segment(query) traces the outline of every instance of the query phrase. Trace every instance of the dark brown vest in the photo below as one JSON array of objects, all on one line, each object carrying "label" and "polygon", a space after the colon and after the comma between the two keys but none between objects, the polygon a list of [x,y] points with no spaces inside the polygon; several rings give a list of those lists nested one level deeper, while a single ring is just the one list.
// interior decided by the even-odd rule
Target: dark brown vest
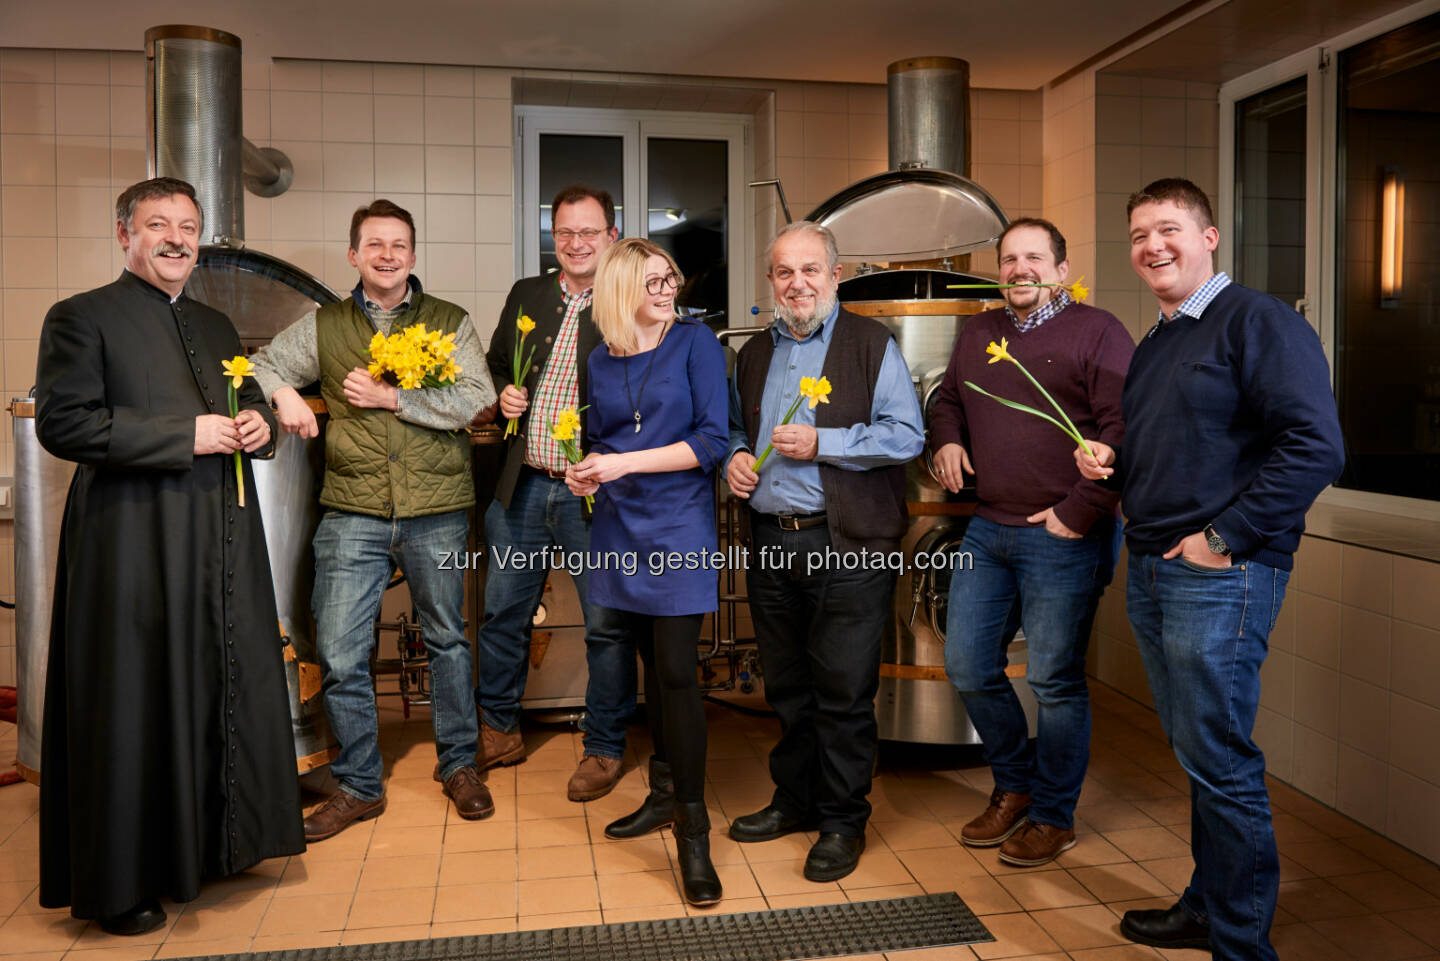
[{"label": "dark brown vest", "polygon": [[[905,497],[905,466],[900,464],[860,471],[846,470],[820,462],[818,468],[826,503],[827,519],[833,546],[839,552],[860,550],[889,551],[897,549],[909,525]],[[891,334],[881,323],[840,309],[821,373],[832,385],[829,401],[816,409],[817,428],[843,428],[870,423],[875,387]],[[774,350],[773,337],[767,333],[751,337],[738,355],[735,375],[742,408],[742,417],[751,449],[758,452],[765,444],[759,441],[760,403]]]}]

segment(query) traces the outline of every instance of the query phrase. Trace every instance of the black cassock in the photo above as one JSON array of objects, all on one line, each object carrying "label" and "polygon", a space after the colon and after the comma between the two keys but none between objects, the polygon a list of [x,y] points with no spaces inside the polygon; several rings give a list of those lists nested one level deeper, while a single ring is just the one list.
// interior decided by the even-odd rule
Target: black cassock
[{"label": "black cassock", "polygon": [[[228,317],[183,296],[172,305],[166,294],[126,271],[114,284],[61,301],[45,318],[39,346],[36,427],[41,444],[54,455],[78,462],[65,510],[56,582],[41,756],[41,905],[70,908],[79,919],[119,914],[150,898],[194,899],[201,883],[304,848],[296,762],[268,554],[248,456],[243,457],[247,507],[239,509],[231,455],[193,455],[196,415],[229,412],[221,362],[243,352]],[[275,419],[253,378],[240,389],[240,406],[261,411],[275,432]]]}]

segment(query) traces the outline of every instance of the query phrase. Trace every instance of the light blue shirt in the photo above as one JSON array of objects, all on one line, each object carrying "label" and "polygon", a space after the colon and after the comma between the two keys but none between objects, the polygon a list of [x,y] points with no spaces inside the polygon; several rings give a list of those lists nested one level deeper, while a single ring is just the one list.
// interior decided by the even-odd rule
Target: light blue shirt
[{"label": "light blue shirt", "polygon": [[[818,464],[825,463],[842,469],[858,471],[907,462],[920,454],[924,446],[923,416],[907,366],[893,338],[887,345],[875,387],[869,424],[856,424],[846,428],[817,428],[818,451],[814,461],[793,460],[773,451],[760,472],[760,481],[749,502],[760,513],[815,513],[826,509]],[[775,344],[763,392],[757,438],[761,451],[797,396],[801,377],[821,377],[839,310],[838,304],[821,325],[803,340],[797,340],[784,322],[777,319],[767,331]],[[742,449],[750,451],[737,384],[731,380],[729,456]],[[815,425],[815,412],[803,401],[790,423]]]},{"label": "light blue shirt", "polygon": [[1159,312],[1160,320],[1166,322],[1181,314],[1199,320],[1204,311],[1220,292],[1232,282],[1224,271],[1214,274],[1189,295],[1176,310],[1172,316],[1167,318],[1162,311]]}]

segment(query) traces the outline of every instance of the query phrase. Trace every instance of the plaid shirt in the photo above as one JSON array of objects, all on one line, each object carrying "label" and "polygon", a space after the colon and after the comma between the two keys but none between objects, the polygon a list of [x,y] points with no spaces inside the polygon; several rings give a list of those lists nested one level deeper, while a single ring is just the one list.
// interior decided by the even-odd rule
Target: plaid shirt
[{"label": "plaid shirt", "polygon": [[1036,328],[1056,315],[1071,303],[1071,298],[1067,291],[1057,288],[1051,300],[1033,311],[1022,321],[1008,304],[1004,308],[1009,318],[1017,329],[1021,332],[1027,332]]},{"label": "plaid shirt", "polygon": [[575,295],[569,293],[562,276],[559,281],[565,309],[561,325],[549,358],[542,372],[530,405],[530,418],[528,422],[526,463],[533,468],[555,472],[564,471],[568,464],[566,457],[552,437],[549,429],[562,409],[580,407],[578,391],[578,315],[592,304],[592,288]]},{"label": "plaid shirt", "polygon": [[1201,318],[1204,311],[1220,292],[1233,282],[1223,270],[1213,275],[1186,298],[1171,316],[1167,317],[1162,310],[1158,310],[1158,320],[1142,339],[1147,339],[1164,325],[1182,314],[1197,320]]}]

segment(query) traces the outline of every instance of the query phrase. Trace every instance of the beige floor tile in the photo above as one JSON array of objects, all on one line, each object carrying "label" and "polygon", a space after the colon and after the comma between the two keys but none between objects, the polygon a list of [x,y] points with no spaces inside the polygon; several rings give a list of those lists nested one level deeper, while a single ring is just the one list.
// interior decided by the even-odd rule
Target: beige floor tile
[{"label": "beige floor tile", "polygon": [[1189,797],[1178,796],[1171,797],[1137,800],[1135,806],[1157,824],[1168,825],[1189,823],[1191,816],[1191,802]]},{"label": "beige floor tile", "polygon": [[515,916],[517,905],[517,884],[512,880],[443,885],[436,891],[432,920],[436,924]]},{"label": "beige floor tile", "polygon": [[1164,858],[1140,861],[1140,866],[1176,894],[1182,893],[1188,885],[1194,870],[1194,862],[1190,856]]},{"label": "beige floor tile", "polygon": [[1433,948],[1440,950],[1440,908],[1428,907],[1399,911],[1387,912],[1383,915],[1389,920],[1408,932],[1424,941]]},{"label": "beige floor tile", "polygon": [[1327,879],[1332,885],[1351,896],[1374,913],[1385,913],[1402,910],[1440,907],[1440,899],[1388,870],[1361,874],[1334,876]]},{"label": "beige floor tile", "polygon": [[430,934],[431,938],[461,937],[512,932],[517,929],[516,917],[512,915],[507,917],[436,923],[432,924]]},{"label": "beige floor tile", "polygon": [[804,860],[799,859],[784,861],[769,861],[751,865],[750,868],[764,896],[768,899],[778,896],[808,893],[814,889],[825,888],[840,892],[839,884],[831,883],[819,885],[804,878],[803,873]]},{"label": "beige floor tile", "polygon": [[0,925],[0,944],[4,945],[7,952],[19,953],[67,950],[74,944],[86,926],[86,922],[71,918],[68,913],[56,911],[41,915],[15,915]]},{"label": "beige floor tile", "polygon": [[276,935],[261,935],[252,940],[251,951],[256,953],[335,946],[339,945],[343,928],[330,931],[317,931]]},{"label": "beige floor tile", "polygon": [[597,910],[566,912],[535,915],[521,915],[517,922],[517,930],[533,930],[594,925],[603,923],[602,911]]},{"label": "beige floor tile", "polygon": [[432,885],[428,887],[358,892],[354,898],[346,925],[348,929],[423,924],[428,925],[431,921],[438,889]]},{"label": "beige floor tile", "polygon": [[383,823],[377,826],[366,855],[367,859],[420,855],[440,855],[447,828],[442,825],[411,826],[398,822],[393,825]]},{"label": "beige floor tile", "polygon": [[[625,922],[687,917],[685,905],[678,901],[674,904],[621,908],[602,908],[603,923],[625,923]],[[723,907],[724,901],[716,907]]]},{"label": "beige floor tile", "polygon": [[125,943],[115,936],[109,946],[82,947],[79,943],[66,954],[64,958],[72,958],[78,961],[148,961],[153,957],[160,946],[158,942],[141,944]]},{"label": "beige floor tile", "polygon": [[[669,869],[670,861],[664,840],[656,836],[621,841],[607,840],[597,841],[593,848],[594,870],[597,875],[621,874],[643,871]],[[712,857],[715,844],[712,838]]]},{"label": "beige floor tile", "polygon": [[1102,905],[1089,905],[1034,912],[1033,917],[1062,948],[1068,951],[1118,944],[1128,943],[1119,930],[1119,919]]},{"label": "beige floor tile", "polygon": [[270,897],[288,865],[288,858],[277,858],[262,862],[246,871],[206,883],[201,888],[199,894],[193,903],[210,903],[225,900],[246,900],[256,897]]},{"label": "beige floor tile", "polygon": [[839,883],[852,903],[921,896],[927,892],[917,883],[894,884],[874,887],[847,888],[845,882],[849,879],[842,879]]},{"label": "beige floor tile", "polygon": [[1323,877],[1378,871],[1381,866],[1369,858],[1339,841],[1327,839],[1322,841],[1285,845],[1285,855],[1322,878]]},{"label": "beige floor tile", "polygon": [[849,900],[844,891],[837,888],[833,888],[789,894],[767,896],[767,900],[771,908],[775,910],[793,908],[845,903]]},{"label": "beige floor tile", "polygon": [[596,877],[550,879],[518,882],[518,912],[522,919],[527,916],[577,912],[598,911],[600,907]]},{"label": "beige floor tile", "polygon": [[719,903],[709,906],[698,906],[686,905],[686,912],[688,916],[703,916],[721,914],[735,914],[770,910],[768,903],[763,897],[731,897],[727,889],[725,898]]},{"label": "beige floor tile", "polygon": [[715,864],[716,872],[721,882],[727,904],[734,900],[746,900],[763,897],[757,880],[748,864],[731,864]]},{"label": "beige floor tile", "polygon": [[518,822],[516,827],[517,833],[517,844],[520,849],[572,845],[589,845],[590,837],[586,819],[582,816],[539,821],[535,820]]},{"label": "beige floor tile", "polygon": [[168,940],[158,948],[154,955],[157,959],[168,958],[242,954],[248,953],[253,939],[249,936],[204,941],[182,942]]},{"label": "beige floor tile", "polygon": [[1367,961],[1392,961],[1417,957],[1431,952],[1431,947],[1385,918],[1375,915],[1357,917],[1324,919],[1309,922],[1314,929],[1352,958],[1363,958]]},{"label": "beige floor tile", "polygon": [[517,796],[543,794],[565,798],[569,779],[574,770],[575,761],[570,761],[562,767],[545,768],[532,766],[529,762],[516,768],[515,778]]},{"label": "beige floor tile", "polygon": [[183,910],[173,922],[166,943],[254,937],[269,907],[269,901],[255,900],[241,903],[223,902],[208,904],[192,903],[185,905]]},{"label": "beige floor tile", "polygon": [[1307,924],[1298,923],[1272,927],[1271,941],[1281,961],[1351,961],[1351,957]]},{"label": "beige floor tile", "polygon": [[379,857],[366,860],[359,879],[357,890],[362,892],[411,888],[433,888],[437,882],[441,857],[439,853],[432,854],[406,855],[391,857]]},{"label": "beige floor tile", "polygon": [[336,931],[345,928],[352,898],[352,894],[332,894],[300,899],[291,898],[275,899],[270,902],[257,931],[257,937]]},{"label": "beige floor tile", "polygon": [[427,923],[392,926],[356,928],[348,928],[341,934],[341,943],[347,945],[429,939],[431,926]]},{"label": "beige floor tile", "polygon": [[1359,916],[1371,913],[1365,906],[1324,879],[1314,878],[1290,882],[1280,882],[1278,904],[1300,921],[1310,921]]},{"label": "beige floor tile", "polygon": [[515,819],[521,821],[544,819],[549,820],[554,819],[571,818],[584,813],[575,802],[570,801],[563,793],[543,793],[539,794],[522,794],[517,796],[514,802]]},{"label": "beige floor tile", "polygon": [[516,846],[517,821],[487,820],[477,822],[466,822],[456,825],[447,824],[441,849],[442,854],[465,852],[500,850],[514,850]]},{"label": "beige floor tile", "polygon": [[354,893],[366,862],[359,860],[317,860],[301,856],[291,859],[275,891],[275,897],[299,897],[319,894]]},{"label": "beige floor tile", "polygon": [[682,897],[677,887],[677,880],[668,867],[663,870],[648,871],[629,874],[615,874],[598,877],[599,894],[602,910],[640,907],[646,905],[658,905],[681,904]]},{"label": "beige floor tile", "polygon": [[1139,864],[1131,862],[1069,869],[1075,879],[1102,902],[1121,901],[1149,897],[1165,897],[1172,893],[1171,888]]},{"label": "beige floor tile", "polygon": [[880,846],[866,847],[855,870],[839,882],[847,890],[890,885],[914,883],[914,878],[895,853]]},{"label": "beige floor tile", "polygon": [[924,885],[928,893],[941,893],[946,890],[953,890],[975,914],[1000,914],[1021,910],[1019,903],[995,879],[988,877],[971,877],[957,879],[951,888],[933,888],[928,885]]},{"label": "beige floor tile", "polygon": [[897,961],[942,961],[972,961],[976,956],[974,952],[970,947],[963,945],[948,946],[910,950],[895,953],[886,956]]},{"label": "beige floor tile", "polygon": [[998,882],[1026,911],[1031,911],[1095,903],[1097,898],[1078,881],[1064,870],[1039,870],[1031,869],[1030,873],[999,878]]},{"label": "beige floor tile", "polygon": [[493,881],[515,881],[518,875],[518,851],[508,850],[466,852],[448,852],[442,855],[438,882],[442,886],[457,884],[469,884]]},{"label": "beige floor tile", "polygon": [[324,860],[363,859],[366,855],[370,842],[374,835],[376,820],[354,823],[339,834],[325,840],[309,844],[303,856],[307,861]]},{"label": "beige floor tile", "polygon": [[1299,880],[1316,877],[1314,873],[1286,856],[1283,852],[1279,855],[1280,881]]},{"label": "beige floor tile", "polygon": [[1116,831],[1155,827],[1158,822],[1150,817],[1138,805],[1121,800],[1078,806],[1074,815],[1095,831],[1105,833]]},{"label": "beige floor tile", "polygon": [[957,835],[952,834],[946,827],[931,819],[909,818],[903,820],[887,821],[872,821],[871,825],[893,851],[938,847],[950,843],[957,843]]},{"label": "beige floor tile", "polygon": [[983,916],[979,919],[996,939],[994,943],[978,943],[970,946],[975,954],[982,959],[1010,958],[1020,955],[1059,951],[1059,946],[1050,935],[1028,914],[1017,913]]},{"label": "beige floor tile", "polygon": [[[1121,945],[1115,945],[1072,951],[1069,956],[1076,961],[1153,961],[1162,956],[1155,949],[1137,944],[1128,943]],[[1206,957],[1209,953],[1201,952],[1201,957]]]},{"label": "beige floor tile", "polygon": [[39,889],[36,881],[25,881],[0,881],[0,918],[6,918],[22,905],[33,894]]},{"label": "beige floor tile", "polygon": [[589,844],[521,848],[517,853],[518,878],[523,881],[553,878],[586,876],[593,877],[596,873]]},{"label": "beige floor tile", "polygon": [[1087,834],[1077,834],[1077,844],[1057,858],[1055,863],[1062,867],[1070,868],[1109,864],[1131,860],[1101,834],[1092,832]]},{"label": "beige floor tile", "polygon": [[1133,860],[1144,860],[1184,856],[1190,853],[1189,845],[1165,827],[1127,829],[1106,832],[1104,837]]},{"label": "beige floor tile", "polygon": [[736,843],[739,849],[746,860],[752,864],[774,861],[784,861],[806,858],[814,840],[809,834],[797,833],[783,836],[774,840],[763,842]]},{"label": "beige floor tile", "polygon": [[951,889],[962,880],[970,878],[988,878],[988,872],[967,850],[957,845],[951,845],[947,847],[908,850],[897,852],[897,856],[918,883],[930,891],[942,891]]}]

